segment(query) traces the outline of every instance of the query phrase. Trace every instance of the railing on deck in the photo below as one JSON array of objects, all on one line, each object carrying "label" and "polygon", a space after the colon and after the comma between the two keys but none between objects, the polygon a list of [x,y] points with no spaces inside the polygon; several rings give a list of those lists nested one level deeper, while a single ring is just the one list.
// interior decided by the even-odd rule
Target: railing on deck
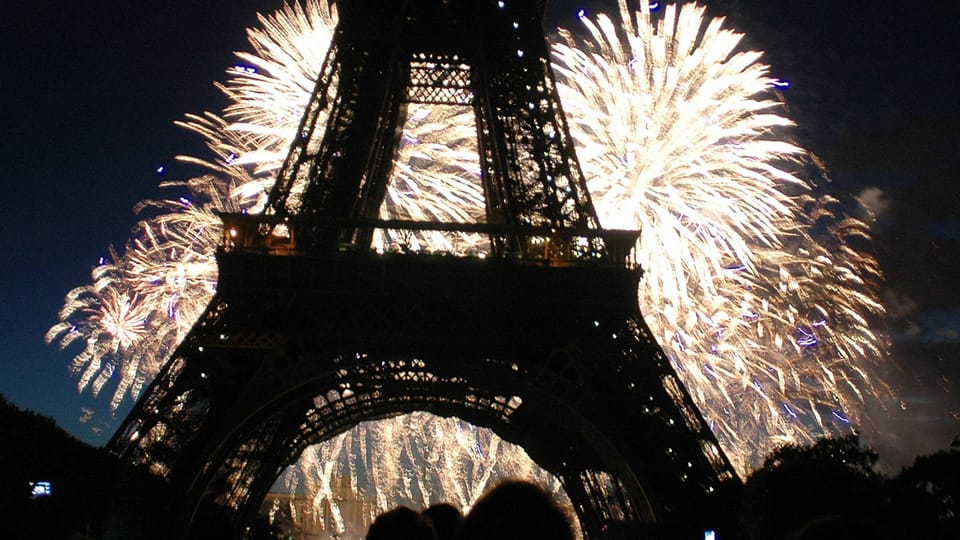
[{"label": "railing on deck", "polygon": [[[595,264],[637,268],[636,249],[640,231],[621,230],[557,228],[538,226],[514,226],[483,223],[454,223],[433,221],[334,219],[225,213],[220,216],[224,222],[222,248],[225,252],[238,251],[279,255],[304,255],[343,251],[390,251],[442,255],[488,257],[555,266]],[[408,246],[398,248],[395,243],[382,250],[353,243],[359,231],[378,231],[386,236],[437,234],[461,236],[471,235],[484,239],[467,250],[425,249]]]}]

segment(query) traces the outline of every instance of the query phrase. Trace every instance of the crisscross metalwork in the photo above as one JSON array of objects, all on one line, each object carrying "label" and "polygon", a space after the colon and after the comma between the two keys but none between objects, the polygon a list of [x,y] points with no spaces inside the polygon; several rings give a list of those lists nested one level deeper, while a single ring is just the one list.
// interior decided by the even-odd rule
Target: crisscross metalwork
[{"label": "crisscross metalwork", "polygon": [[[173,515],[163,517],[169,538],[187,535],[197,513],[211,505],[230,510],[236,537],[279,473],[305,449],[363,421],[416,411],[463,418],[522,445],[536,462],[562,480],[588,538],[634,538],[651,528],[657,537],[722,518],[712,506],[716,490],[737,479],[704,420],[643,321],[635,299],[640,272],[633,254],[638,232],[601,230],[560,107],[540,23],[545,3],[532,0],[340,0],[341,23],[263,215],[225,214],[219,280],[213,302],[108,444],[113,453],[166,479],[177,498]],[[486,201],[486,221],[472,224],[379,219],[379,213],[409,102],[470,107],[475,114],[481,175]],[[491,253],[484,258],[446,253],[375,253],[369,245],[377,230],[478,234],[488,237]]]}]

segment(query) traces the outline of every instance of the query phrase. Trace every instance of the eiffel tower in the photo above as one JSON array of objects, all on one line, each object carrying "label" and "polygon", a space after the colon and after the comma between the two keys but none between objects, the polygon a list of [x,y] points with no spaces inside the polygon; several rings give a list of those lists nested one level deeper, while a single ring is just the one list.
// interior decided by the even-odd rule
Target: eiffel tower
[{"label": "eiffel tower", "polygon": [[[167,537],[187,537],[204,508],[223,508],[232,515],[235,536],[282,471],[306,448],[366,421],[417,411],[461,418],[522,446],[539,465],[557,476],[569,496],[587,538],[639,537],[638,530],[661,537],[671,531],[708,525],[718,489],[736,479],[733,469],[641,317],[636,300],[640,271],[632,252],[640,233],[601,229],[578,163],[557,94],[542,26],[545,0],[339,0],[339,25],[290,150],[261,215],[224,214],[217,295],[108,444],[109,450],[163,478],[175,497]],[[474,112],[486,217],[474,223],[380,218],[409,104],[454,105]],[[409,250],[381,253],[371,248],[374,238],[408,238],[429,234],[482,237],[482,256]]]}]

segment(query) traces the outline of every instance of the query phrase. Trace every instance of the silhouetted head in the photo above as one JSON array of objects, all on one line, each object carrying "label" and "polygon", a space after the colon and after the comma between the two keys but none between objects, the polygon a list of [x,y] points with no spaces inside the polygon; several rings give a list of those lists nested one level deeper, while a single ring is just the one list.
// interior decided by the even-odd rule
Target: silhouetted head
[{"label": "silhouetted head", "polygon": [[480,498],[465,518],[460,540],[479,540],[483,539],[516,540],[535,538],[545,540],[573,540],[573,534],[568,518],[549,494],[537,485],[524,481],[507,481],[499,485]]},{"label": "silhouetted head", "polygon": [[436,540],[433,530],[424,518],[417,512],[409,508],[401,506],[388,511],[378,516],[368,529],[366,540]]},{"label": "silhouetted head", "polygon": [[445,503],[440,503],[431,506],[421,512],[421,514],[432,526],[437,540],[454,540],[458,537],[463,520],[463,516],[460,510],[451,504]]}]

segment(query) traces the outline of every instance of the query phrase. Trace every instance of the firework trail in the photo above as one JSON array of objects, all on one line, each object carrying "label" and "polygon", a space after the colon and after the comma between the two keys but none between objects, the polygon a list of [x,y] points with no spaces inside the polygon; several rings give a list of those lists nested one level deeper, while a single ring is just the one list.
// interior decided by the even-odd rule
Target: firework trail
[{"label": "firework trail", "polygon": [[[466,510],[491,486],[509,478],[526,478],[539,483],[549,490],[564,504],[570,504],[556,479],[533,463],[522,449],[500,439],[488,429],[478,428],[454,418],[439,418],[423,411],[404,416],[400,422],[367,422],[324,443],[308,447],[301,457],[299,466],[288,468],[282,479],[290,493],[305,492],[311,497],[310,514],[302,517],[300,522],[312,520],[322,529],[345,538],[362,538],[374,517],[405,501],[412,501],[419,507],[445,502]],[[359,511],[355,509],[350,514],[358,513],[367,518],[358,524],[341,510],[344,493],[354,494]],[[398,463],[401,469],[417,473],[397,475]],[[330,512],[317,512],[326,507]]]},{"label": "firework trail", "polygon": [[796,174],[816,160],[785,137],[791,124],[773,90],[776,82],[759,60],[761,53],[737,50],[742,35],[723,28],[721,19],[705,20],[703,6],[668,6],[655,18],[646,4],[633,13],[620,1],[620,24],[601,14],[592,20],[582,17],[586,39],[562,30],[553,50],[560,92],[591,192],[605,227],[641,229],[639,260],[646,273],[639,290],[640,310],[741,474],[764,458],[774,447],[787,442],[808,442],[824,435],[850,430],[849,422],[860,423],[866,395],[886,394],[888,389],[869,375],[883,356],[883,340],[871,331],[869,321],[883,315],[874,290],[881,280],[877,262],[849,246],[869,235],[865,223],[844,216],[836,199],[815,196],[812,184]]},{"label": "firework trail", "polygon": [[161,187],[185,189],[189,196],[181,196],[171,200],[150,200],[139,203],[135,209],[139,214],[153,214],[137,223],[121,257],[111,248],[111,257],[102,259],[92,272],[93,283],[70,291],[59,315],[60,321],[47,332],[46,341],[56,343],[63,349],[82,339],[85,346],[73,359],[71,371],[80,374],[78,386],[81,391],[89,386],[95,397],[109,379],[119,372],[119,378],[109,406],[115,411],[127,396],[136,398],[142,389],[155,375],[201,314],[214,292],[217,276],[214,258],[221,227],[217,211],[237,209],[228,193],[231,181],[202,177],[185,182],[163,183]]},{"label": "firework trail", "polygon": [[[817,194],[803,172],[816,160],[788,139],[790,125],[759,52],[739,51],[740,35],[705,17],[703,6],[667,6],[654,15],[645,3],[634,13],[621,0],[619,22],[607,16],[581,17],[582,32],[560,31],[552,49],[558,86],[581,162],[604,227],[642,229],[639,257],[646,273],[638,295],[644,316],[741,475],[781,443],[808,441],[864,423],[864,402],[890,392],[873,374],[884,350],[882,339],[870,330],[870,321],[883,315],[874,290],[881,277],[875,260],[850,247],[868,235],[865,224],[844,215],[837,200]],[[322,65],[337,16],[323,1],[308,0],[260,18],[261,27],[248,31],[252,52],[238,54],[240,61],[221,88],[233,103],[221,114],[190,115],[181,125],[205,138],[214,159],[180,158],[209,167],[211,175],[176,186],[189,196],[145,203],[146,215],[122,255],[94,270],[94,284],[72,291],[48,339],[65,347],[80,340],[86,344],[71,365],[81,375],[79,386],[97,393],[116,370],[122,373],[111,405],[115,408],[126,395],[135,398],[206,306],[216,281],[215,250],[220,225],[214,211],[261,211]],[[382,216],[469,222],[484,220],[472,112],[412,106]],[[338,471],[353,471],[347,452],[359,442],[341,441],[303,455],[300,480],[323,492],[322,482],[307,479],[339,456]],[[385,435],[454,428],[408,416],[378,424],[375,436],[357,429],[349,437],[373,437],[365,444],[404,445]],[[421,238],[425,248],[469,252],[476,239]],[[401,491],[402,477],[378,478],[378,489]],[[462,487],[443,488],[445,500],[460,500]],[[505,462],[518,459],[515,450],[495,452]],[[380,237],[381,250],[398,240]]]}]

